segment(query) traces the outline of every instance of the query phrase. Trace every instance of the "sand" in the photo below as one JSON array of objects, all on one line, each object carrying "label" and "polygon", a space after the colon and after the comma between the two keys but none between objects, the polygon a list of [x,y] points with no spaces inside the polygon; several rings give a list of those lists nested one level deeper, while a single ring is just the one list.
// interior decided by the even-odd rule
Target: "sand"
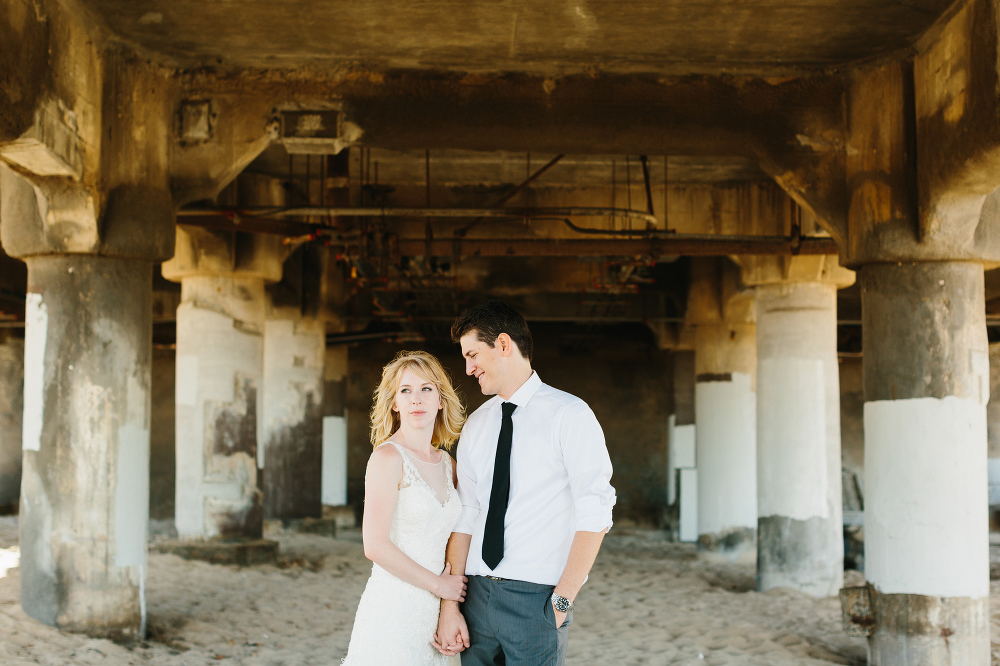
[{"label": "sand", "polygon": [[[150,554],[147,592],[150,638],[131,647],[62,632],[29,619],[19,607],[16,518],[0,518],[0,660],[4,664],[244,664],[251,665],[338,664],[347,649],[356,604],[369,574],[358,531],[347,531],[336,539],[282,532],[270,535],[280,541],[282,554],[277,566],[238,567],[211,565],[162,554]],[[739,664],[769,666],[865,663],[864,639],[850,638],[841,630],[838,599],[817,600],[789,590],[755,593],[752,566],[707,564],[698,560],[691,545],[667,543],[659,531],[616,529],[608,536],[589,581],[578,598],[567,661],[570,665],[610,664],[691,665]],[[1000,583],[992,586],[993,608],[1000,609]],[[1000,645],[994,644],[994,663],[1000,664]],[[853,585],[861,582],[860,575],[850,571]],[[994,634],[999,629],[1000,614],[994,616]]]}]

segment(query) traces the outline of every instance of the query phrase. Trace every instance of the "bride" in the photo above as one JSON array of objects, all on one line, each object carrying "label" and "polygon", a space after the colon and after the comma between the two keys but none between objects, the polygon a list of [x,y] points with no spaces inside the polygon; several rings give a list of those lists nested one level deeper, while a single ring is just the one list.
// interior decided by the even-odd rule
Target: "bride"
[{"label": "bride", "polygon": [[345,665],[354,666],[442,665],[452,663],[430,645],[437,628],[440,599],[464,601],[467,578],[450,574],[450,565],[445,564],[446,543],[461,512],[451,457],[446,451],[457,438],[464,419],[464,409],[439,361],[427,352],[402,352],[383,369],[371,414],[371,440],[374,447],[366,472],[363,535],[365,555],[375,563],[358,608]]}]

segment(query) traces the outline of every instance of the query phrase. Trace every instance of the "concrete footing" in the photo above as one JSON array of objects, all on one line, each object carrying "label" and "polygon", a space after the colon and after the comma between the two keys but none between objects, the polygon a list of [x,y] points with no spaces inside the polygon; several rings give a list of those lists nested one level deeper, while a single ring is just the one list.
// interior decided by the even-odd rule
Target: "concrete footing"
[{"label": "concrete footing", "polygon": [[718,556],[727,560],[755,561],[757,514],[756,467],[756,408],[753,373],[756,361],[754,325],[745,323],[698,324],[695,359],[696,369],[695,410],[698,487],[698,545],[704,557]]},{"label": "concrete footing", "polygon": [[902,664],[956,664],[984,666],[990,663],[987,498],[986,407],[989,391],[989,369],[982,265],[969,262],[867,264],[859,272],[862,290],[865,393],[865,472],[866,476],[865,537],[866,577],[871,588],[874,623],[870,638],[871,663],[883,666]]},{"label": "concrete footing", "polygon": [[174,554],[185,559],[200,560],[215,564],[250,566],[265,564],[272,564],[276,561],[280,546],[276,540],[262,539],[239,539],[235,540],[219,539],[197,540],[176,540],[159,542],[155,547],[158,552]]},{"label": "concrete footing", "polygon": [[139,638],[144,633],[146,540],[148,513],[152,262],[85,255],[47,255],[28,258],[29,280],[26,311],[22,503],[20,509],[21,605],[29,616],[64,630],[122,639]]},{"label": "concrete footing", "polygon": [[839,379],[836,342],[836,285],[816,282],[789,282],[756,287],[757,339],[757,401],[758,583],[760,591],[787,586],[818,597],[836,595],[843,583],[842,505],[840,456]]}]

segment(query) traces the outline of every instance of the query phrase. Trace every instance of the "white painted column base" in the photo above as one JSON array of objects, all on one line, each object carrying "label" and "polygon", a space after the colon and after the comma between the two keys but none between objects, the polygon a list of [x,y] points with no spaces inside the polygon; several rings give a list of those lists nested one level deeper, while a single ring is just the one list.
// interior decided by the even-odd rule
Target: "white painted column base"
[{"label": "white painted column base", "polygon": [[730,561],[756,561],[757,498],[756,481],[756,402],[750,375],[734,371],[728,380],[696,382],[696,423],[698,486],[698,518],[699,548],[705,558]]}]

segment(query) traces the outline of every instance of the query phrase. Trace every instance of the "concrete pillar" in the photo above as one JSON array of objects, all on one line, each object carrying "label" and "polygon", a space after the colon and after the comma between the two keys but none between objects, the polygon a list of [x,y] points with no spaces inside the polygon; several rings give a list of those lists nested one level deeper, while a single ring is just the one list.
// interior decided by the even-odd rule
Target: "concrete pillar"
[{"label": "concrete pillar", "polygon": [[22,339],[8,337],[0,346],[0,507],[16,507],[20,494],[22,459],[22,417],[23,413],[24,343]]},{"label": "concrete pillar", "polygon": [[176,478],[175,521],[179,536],[231,536],[260,537],[262,525],[261,502],[257,474],[257,419],[263,363],[262,338],[264,319],[264,280],[258,277],[214,276],[192,276],[182,280],[182,302],[177,311],[176,436]]},{"label": "concrete pillar", "polygon": [[179,537],[260,537],[262,533],[262,480],[258,470],[259,420],[264,359],[265,282],[280,280],[282,255],[279,239],[179,228],[174,258],[163,264],[164,277],[182,283],[182,299],[177,311],[176,377],[175,381],[176,469],[175,522]]},{"label": "concrete pillar", "polygon": [[28,257],[29,281],[26,314],[23,500],[20,510],[22,606],[30,616],[66,630],[123,637],[136,635],[144,618],[144,567],[148,509],[152,262],[82,255]]},{"label": "concrete pillar", "polygon": [[[322,500],[324,507],[346,507],[348,500],[347,489],[348,465],[346,390],[348,367],[348,349],[346,345],[327,347],[324,375],[323,427]],[[351,522],[352,512],[334,511],[340,521]]]},{"label": "concrete pillar", "polygon": [[734,321],[729,323],[698,324],[695,355],[696,377],[695,402],[699,550],[707,556],[720,555],[726,559],[751,561],[755,556],[757,516],[756,467],[755,327],[753,323]]},{"label": "concrete pillar", "polygon": [[[148,513],[152,271],[153,263],[167,257],[173,245],[173,212],[166,187],[138,186],[111,190],[101,222],[93,215],[92,202],[78,190],[86,185],[33,177],[31,182],[0,163],[0,232],[6,253],[25,260],[28,270],[25,324],[20,522],[20,575],[22,608],[32,618],[67,631],[125,640],[141,637],[145,630],[145,574]],[[142,225],[143,234],[128,233],[129,225]]]},{"label": "concrete pillar", "polygon": [[837,357],[836,284],[816,282],[793,282],[756,286],[757,326],[757,390],[758,586],[761,591],[787,586],[817,597],[836,596],[843,584],[843,534],[840,453],[839,380]]},{"label": "concrete pillar", "polygon": [[1000,342],[989,345],[990,381],[990,398],[987,408],[988,478],[988,502],[994,515],[1000,511]]},{"label": "concrete pillar", "polygon": [[979,262],[868,263],[858,271],[862,289],[865,398],[865,561],[875,625],[870,639],[870,664],[988,664],[990,652],[986,404],[989,396],[989,363],[984,310],[983,269]]},{"label": "concrete pillar", "polygon": [[755,394],[756,350],[753,291],[743,288],[738,267],[726,258],[694,258],[691,262],[691,285],[687,301],[686,324],[695,327],[694,356],[695,389],[694,410],[697,476],[697,526],[699,550],[703,558],[754,561],[756,546],[756,419]]},{"label": "concrete pillar", "polygon": [[757,353],[757,495],[758,501],[757,546],[758,584],[760,591],[786,586],[819,597],[837,594],[843,583],[843,533],[839,372],[837,354],[836,288],[854,284],[854,273],[839,266],[837,256],[818,255],[782,257],[751,256],[739,258],[743,283],[755,286]]},{"label": "concrete pillar", "polygon": [[672,377],[673,411],[668,422],[668,451],[667,504],[672,505],[677,499],[677,470],[688,467],[692,468],[696,465],[694,455],[695,427],[694,399],[695,395],[694,351],[679,350],[672,353]]},{"label": "concrete pillar", "polygon": [[263,470],[263,502],[265,519],[289,519],[321,516],[322,442],[322,413],[325,348],[325,325],[320,319],[301,317],[268,319],[264,327],[262,448],[258,454],[258,467]]}]

